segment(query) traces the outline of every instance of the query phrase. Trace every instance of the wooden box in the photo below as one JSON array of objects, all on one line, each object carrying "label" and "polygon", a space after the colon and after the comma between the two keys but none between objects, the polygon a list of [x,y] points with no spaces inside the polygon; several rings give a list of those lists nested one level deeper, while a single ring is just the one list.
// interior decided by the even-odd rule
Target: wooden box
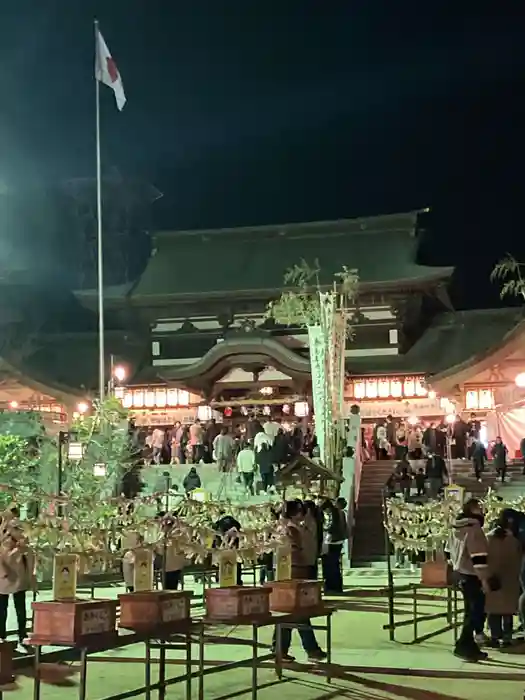
[{"label": "wooden box", "polygon": [[244,618],[249,619],[269,616],[269,610],[270,590],[264,587],[231,586],[222,588],[209,589],[205,590],[206,604],[206,616],[211,619],[222,620],[228,620]]},{"label": "wooden box", "polygon": [[190,602],[192,595],[190,591],[151,590],[132,593],[119,594],[120,608],[120,616],[119,627],[139,631],[159,630],[179,626],[184,622],[189,620],[190,614]]},{"label": "wooden box", "polygon": [[266,584],[267,587],[271,589],[270,602],[270,610],[277,612],[297,612],[320,607],[322,603],[321,582],[319,581],[293,579],[289,580],[277,581]]},{"label": "wooden box", "polygon": [[448,562],[442,558],[434,561],[427,561],[422,564],[421,571],[421,585],[436,588],[441,588],[446,587],[451,583],[452,575],[452,571]]},{"label": "wooden box", "polygon": [[15,644],[11,642],[2,641],[0,644],[0,686],[11,684],[14,680],[13,671],[13,655]]},{"label": "wooden box", "polygon": [[33,616],[33,632],[29,637],[30,643],[38,644],[84,646],[94,644],[103,646],[116,640],[117,635],[116,622],[117,600],[97,599],[84,600],[76,599],[69,601],[32,602]]}]

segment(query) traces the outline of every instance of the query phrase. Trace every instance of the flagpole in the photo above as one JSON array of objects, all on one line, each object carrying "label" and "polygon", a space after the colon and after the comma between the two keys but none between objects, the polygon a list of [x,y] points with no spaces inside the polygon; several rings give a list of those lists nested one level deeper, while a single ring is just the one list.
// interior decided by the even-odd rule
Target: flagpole
[{"label": "flagpole", "polygon": [[[101,170],[101,146],[100,123],[100,81],[95,74],[96,98],[96,187],[97,209],[97,266],[98,288],[98,328],[99,344],[98,348],[99,356],[99,398],[101,402],[105,399],[105,336],[104,313],[104,289],[103,266],[103,246],[102,223],[102,193]],[[95,48],[98,52],[98,21],[94,20],[95,40]]]}]

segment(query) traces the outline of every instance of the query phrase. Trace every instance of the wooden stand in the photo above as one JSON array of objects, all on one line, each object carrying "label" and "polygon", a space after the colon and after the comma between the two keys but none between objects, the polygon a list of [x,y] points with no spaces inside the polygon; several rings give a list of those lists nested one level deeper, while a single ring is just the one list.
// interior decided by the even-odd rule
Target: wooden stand
[{"label": "wooden stand", "polygon": [[136,631],[158,630],[164,628],[167,632],[171,626],[180,626],[181,622],[187,621],[190,616],[190,600],[193,594],[185,591],[153,590],[153,591],[119,594],[120,608],[120,616],[119,627]]},{"label": "wooden stand", "polygon": [[316,581],[291,579],[293,580],[277,581],[265,584],[271,590],[270,601],[270,610],[277,612],[295,613],[304,610],[319,608],[322,599],[321,590],[321,582]]},{"label": "wooden stand", "polygon": [[263,587],[232,586],[223,588],[209,589],[205,591],[207,619],[228,620],[254,618],[268,616],[270,605],[270,589]]},{"label": "wooden stand", "polygon": [[87,647],[91,644],[104,645],[111,645],[117,638],[116,621],[117,600],[100,599],[82,600],[76,599],[68,601],[33,602],[33,632],[29,637],[30,643],[37,645],[66,645]]},{"label": "wooden stand", "polygon": [[0,686],[7,685],[14,681],[13,670],[13,653],[15,646],[13,642],[0,642]]}]

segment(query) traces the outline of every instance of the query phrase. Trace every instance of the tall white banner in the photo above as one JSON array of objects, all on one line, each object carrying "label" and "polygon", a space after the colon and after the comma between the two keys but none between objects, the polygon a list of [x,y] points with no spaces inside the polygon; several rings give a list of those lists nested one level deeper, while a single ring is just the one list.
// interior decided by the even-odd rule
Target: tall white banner
[{"label": "tall white banner", "polygon": [[308,326],[310,358],[312,381],[312,393],[314,412],[315,430],[319,447],[321,460],[326,464],[327,416],[330,411],[328,404],[326,361],[327,355],[327,339],[324,334],[321,325]]}]

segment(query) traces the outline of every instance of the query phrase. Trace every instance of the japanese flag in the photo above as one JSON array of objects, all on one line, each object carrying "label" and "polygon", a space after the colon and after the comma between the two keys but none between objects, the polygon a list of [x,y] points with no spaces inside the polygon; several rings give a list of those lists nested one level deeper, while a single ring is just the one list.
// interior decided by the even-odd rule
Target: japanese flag
[{"label": "japanese flag", "polygon": [[126,102],[126,98],[122,80],[115,62],[112,57],[101,33],[97,27],[96,32],[96,46],[95,75],[96,79],[113,90],[118,109],[122,110]]}]

